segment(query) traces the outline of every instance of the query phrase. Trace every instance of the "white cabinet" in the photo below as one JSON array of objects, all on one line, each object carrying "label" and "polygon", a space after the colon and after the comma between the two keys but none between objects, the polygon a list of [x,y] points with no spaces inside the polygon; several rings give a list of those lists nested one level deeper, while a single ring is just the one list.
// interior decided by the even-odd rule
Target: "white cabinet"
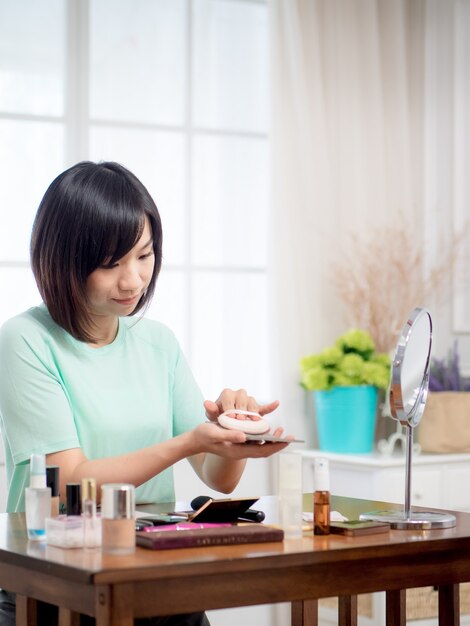
[{"label": "white cabinet", "polygon": [[[336,495],[404,504],[405,488],[405,455],[389,457],[375,453],[364,455],[335,454],[316,450],[304,450],[297,452],[302,455],[303,479],[303,492],[314,492],[314,461],[316,457],[324,457],[330,461],[330,471],[331,493]],[[411,504],[433,508],[470,511],[470,454],[458,454],[444,455],[421,454],[413,456],[413,462],[411,479]],[[436,612],[437,592],[430,588],[407,590],[407,623],[417,626],[429,626],[437,624]],[[375,594],[371,596],[359,596],[359,626],[385,626],[385,603],[384,594]],[[320,626],[337,624],[337,612],[329,606],[331,601],[321,603],[320,614]],[[467,598],[470,594],[470,587],[464,584],[461,588],[461,610],[467,612]],[[470,624],[470,615],[461,618],[461,625]]]},{"label": "white cabinet", "polygon": [[[331,493],[337,495],[399,503],[404,503],[405,485],[405,456],[396,456],[388,457],[374,453],[367,455],[343,455],[314,450],[299,451],[303,459],[303,489],[308,492],[314,489],[313,467],[315,458],[321,456],[330,460]],[[416,505],[449,509],[470,511],[470,490],[465,487],[470,484],[470,454],[436,455],[422,454],[413,456],[411,491],[411,502]]]}]

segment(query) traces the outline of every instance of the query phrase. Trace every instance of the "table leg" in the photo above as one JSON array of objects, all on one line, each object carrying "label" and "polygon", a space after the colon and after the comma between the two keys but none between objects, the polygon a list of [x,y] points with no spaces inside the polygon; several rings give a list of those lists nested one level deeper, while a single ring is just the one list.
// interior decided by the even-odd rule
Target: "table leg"
[{"label": "table leg", "polygon": [[318,626],[318,600],[305,600],[303,601],[296,601],[291,603],[291,626]]},{"label": "table leg", "polygon": [[110,622],[111,594],[110,587],[106,585],[101,585],[96,587],[95,606],[95,612],[96,626],[109,626]]},{"label": "table leg", "polygon": [[112,597],[112,605],[110,626],[134,626],[133,604],[134,588],[132,584],[121,584],[113,586]]},{"label": "table leg", "polygon": [[65,608],[59,606],[58,626],[80,626],[80,614]]},{"label": "table leg", "polygon": [[386,626],[406,626],[406,590],[396,590],[390,591],[390,590],[386,592]]},{"label": "table leg", "polygon": [[37,626],[37,601],[34,599],[16,593],[16,626]]},{"label": "table leg", "polygon": [[460,622],[460,606],[459,587],[458,583],[453,585],[441,586],[439,588],[439,626],[459,626]]},{"label": "table leg", "polygon": [[340,596],[338,599],[338,622],[339,626],[357,626],[357,594],[352,596]]}]

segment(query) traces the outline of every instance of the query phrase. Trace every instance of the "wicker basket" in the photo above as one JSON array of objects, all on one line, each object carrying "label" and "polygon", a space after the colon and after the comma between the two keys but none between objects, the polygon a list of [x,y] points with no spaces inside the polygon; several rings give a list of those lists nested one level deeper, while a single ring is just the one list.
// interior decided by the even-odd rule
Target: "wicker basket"
[{"label": "wicker basket", "polygon": [[[438,616],[438,591],[433,587],[422,587],[424,588],[408,589],[406,596],[406,612],[408,620],[415,619],[422,619],[436,617]],[[470,583],[460,584],[460,615],[470,614]]]},{"label": "wicker basket", "polygon": [[[433,587],[418,588],[408,589],[406,593],[406,614],[407,620],[412,620],[434,618],[438,616],[438,591]],[[358,596],[358,615],[372,619],[373,617],[373,603],[371,594],[362,594]],[[460,585],[460,615],[466,615],[470,614],[470,583],[464,583]],[[338,602],[337,598],[328,598],[320,600],[319,605],[330,609],[338,610]]]},{"label": "wicker basket", "polygon": [[[373,611],[372,594],[362,594],[358,596],[358,615],[370,618],[374,617],[373,616]],[[319,606],[328,608],[338,610],[338,598],[327,598],[319,600]]]},{"label": "wicker basket", "polygon": [[427,399],[425,412],[417,430],[417,438],[423,452],[444,453],[470,452],[470,428],[468,427],[470,415],[470,392],[430,392]]}]

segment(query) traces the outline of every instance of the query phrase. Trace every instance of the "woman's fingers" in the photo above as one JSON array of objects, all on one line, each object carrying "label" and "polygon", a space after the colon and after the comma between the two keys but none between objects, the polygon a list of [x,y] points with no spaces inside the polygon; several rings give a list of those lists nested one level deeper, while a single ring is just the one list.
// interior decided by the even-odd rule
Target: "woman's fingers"
[{"label": "woman's fingers", "polygon": [[[233,415],[240,419],[248,419],[257,420],[260,418],[256,415],[245,415],[241,412],[247,410],[254,413],[257,413],[262,416],[270,413],[277,409],[279,405],[279,401],[274,401],[264,405],[259,405],[254,397],[248,395],[245,389],[234,390],[228,389],[224,389],[215,402],[207,400],[204,403],[207,417],[214,422],[221,413],[234,409]],[[242,411],[237,414],[236,409]]]},{"label": "woman's fingers", "polygon": [[277,409],[279,405],[279,402],[280,401],[276,400],[272,402],[264,405],[259,406],[258,411],[261,416],[267,415],[267,414],[271,413]]}]

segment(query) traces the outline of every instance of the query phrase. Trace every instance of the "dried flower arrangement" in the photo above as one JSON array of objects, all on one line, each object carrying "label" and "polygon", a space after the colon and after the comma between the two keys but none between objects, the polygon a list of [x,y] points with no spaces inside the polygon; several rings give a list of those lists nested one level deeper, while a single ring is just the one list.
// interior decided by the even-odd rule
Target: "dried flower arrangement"
[{"label": "dried flower arrangement", "polygon": [[470,377],[463,377],[460,370],[460,359],[458,351],[458,344],[456,340],[449,352],[447,358],[442,359],[432,358],[430,365],[429,389],[434,392],[453,391],[470,391]]},{"label": "dried flower arrangement", "polygon": [[427,267],[423,245],[416,241],[416,230],[405,226],[394,226],[372,229],[366,237],[351,235],[349,249],[333,267],[333,280],[344,306],[347,326],[367,329],[371,335],[379,352],[388,352],[394,348],[398,336],[409,312],[416,306],[423,305],[428,306],[430,301],[435,301],[437,294],[444,296],[446,287],[450,286],[453,271],[456,266],[458,251],[465,237],[465,231],[455,236],[450,244],[441,252],[440,261],[430,268]]}]

